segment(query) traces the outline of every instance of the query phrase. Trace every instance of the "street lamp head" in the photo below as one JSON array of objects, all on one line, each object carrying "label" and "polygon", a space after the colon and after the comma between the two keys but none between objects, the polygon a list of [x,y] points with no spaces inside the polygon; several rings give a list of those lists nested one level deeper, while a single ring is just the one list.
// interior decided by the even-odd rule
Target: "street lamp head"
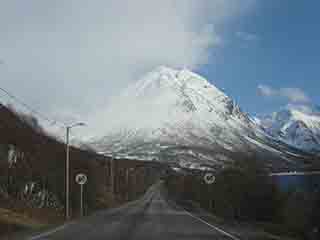
[{"label": "street lamp head", "polygon": [[67,127],[70,129],[74,127],[81,126],[86,126],[86,124],[82,122],[78,122],[80,123],[76,123],[70,126]]}]

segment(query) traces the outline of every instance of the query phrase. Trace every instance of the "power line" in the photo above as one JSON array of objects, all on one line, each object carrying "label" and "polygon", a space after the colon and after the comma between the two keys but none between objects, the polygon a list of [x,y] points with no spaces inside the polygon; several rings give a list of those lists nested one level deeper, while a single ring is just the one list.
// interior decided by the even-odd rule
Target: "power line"
[{"label": "power line", "polygon": [[66,124],[51,118],[51,119],[48,117],[44,115],[40,112],[31,107],[23,101],[21,100],[17,97],[8,91],[1,87],[0,86],[0,90],[3,92],[12,99],[27,109],[32,113],[35,115],[36,115],[46,121],[47,121],[53,125],[62,124],[60,125],[66,126]]},{"label": "power line", "polygon": [[[41,112],[30,106],[19,98],[5,89],[1,87],[0,86],[0,91],[1,91],[7,95],[7,96],[15,101],[19,104],[21,105],[28,110],[33,114],[50,123],[51,125],[52,126],[59,125],[59,129],[58,131],[64,130],[65,131],[67,124],[61,121],[55,120],[57,119],[50,118],[43,114]],[[70,136],[74,139],[76,139],[79,143],[84,144],[86,144],[85,143],[73,134],[70,134]],[[62,134],[57,132],[56,135],[56,137],[63,139],[65,138],[64,133]]]}]

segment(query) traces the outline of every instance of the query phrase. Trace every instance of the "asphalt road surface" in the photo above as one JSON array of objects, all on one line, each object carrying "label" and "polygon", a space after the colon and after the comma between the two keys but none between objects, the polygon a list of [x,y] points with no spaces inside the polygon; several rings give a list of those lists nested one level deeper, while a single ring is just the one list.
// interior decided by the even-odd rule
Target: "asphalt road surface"
[{"label": "asphalt road surface", "polygon": [[28,238],[30,240],[63,240],[61,239],[94,240],[159,240],[213,240],[217,239],[220,240],[238,240],[236,237],[196,217],[177,206],[166,198],[163,188],[162,183],[157,183],[149,189],[147,193],[140,199],[125,205],[119,208],[100,212],[94,215],[77,222],[71,223],[45,233]]}]

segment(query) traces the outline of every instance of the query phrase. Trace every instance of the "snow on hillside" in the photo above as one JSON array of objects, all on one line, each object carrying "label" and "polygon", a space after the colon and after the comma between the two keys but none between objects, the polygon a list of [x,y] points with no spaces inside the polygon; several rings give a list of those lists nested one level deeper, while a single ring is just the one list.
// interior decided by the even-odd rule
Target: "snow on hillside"
[{"label": "snow on hillside", "polygon": [[238,119],[247,119],[246,115],[242,113],[236,104],[222,92],[209,83],[207,80],[194,73],[187,70],[178,71],[164,67],[163,66],[148,74],[134,85],[128,87],[119,97],[115,98],[108,109],[109,113],[118,117],[111,122],[109,127],[118,130],[118,128],[156,129],[165,125],[171,126],[184,122],[194,123],[198,126],[213,121],[223,121],[217,123],[222,124],[226,118],[234,117]]},{"label": "snow on hillside", "polygon": [[257,123],[244,113],[234,101],[204,78],[186,69],[176,70],[166,67],[159,67],[122,92],[119,96],[113,99],[109,105],[106,114],[111,117],[108,121],[108,130],[103,133],[103,137],[95,139],[92,144],[98,151],[108,155],[116,155],[122,157],[172,161],[177,162],[181,165],[188,165],[198,163],[219,165],[232,161],[234,152],[248,152],[251,148],[266,151],[267,147],[263,143],[265,135],[259,128]]},{"label": "snow on hillside", "polygon": [[309,151],[320,151],[320,112],[315,108],[304,106],[298,106],[290,105],[278,112],[273,113],[272,115],[261,119],[261,125],[266,132],[272,136],[277,138],[291,145],[304,150]]}]

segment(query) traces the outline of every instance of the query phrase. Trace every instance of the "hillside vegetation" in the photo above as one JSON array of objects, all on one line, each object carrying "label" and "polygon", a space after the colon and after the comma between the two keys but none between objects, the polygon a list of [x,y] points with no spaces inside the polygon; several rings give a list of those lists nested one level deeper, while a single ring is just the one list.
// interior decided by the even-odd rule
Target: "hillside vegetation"
[{"label": "hillside vegetation", "polygon": [[[12,211],[16,214],[36,219],[43,223],[54,223],[62,221],[64,217],[65,187],[65,144],[50,136],[41,128],[35,118],[18,113],[4,105],[0,105],[0,209]],[[118,159],[113,161],[114,182],[112,190],[110,181],[111,167],[110,159],[93,151],[70,147],[70,196],[71,212],[73,217],[79,216],[79,199],[80,189],[74,180],[77,173],[85,173],[88,177],[88,181],[84,188],[85,213],[89,214],[97,209],[112,207],[140,196],[158,175],[154,173],[159,165],[153,163],[145,164],[141,161],[127,160]],[[4,218],[2,215],[1,222],[10,221],[10,217]]]}]

